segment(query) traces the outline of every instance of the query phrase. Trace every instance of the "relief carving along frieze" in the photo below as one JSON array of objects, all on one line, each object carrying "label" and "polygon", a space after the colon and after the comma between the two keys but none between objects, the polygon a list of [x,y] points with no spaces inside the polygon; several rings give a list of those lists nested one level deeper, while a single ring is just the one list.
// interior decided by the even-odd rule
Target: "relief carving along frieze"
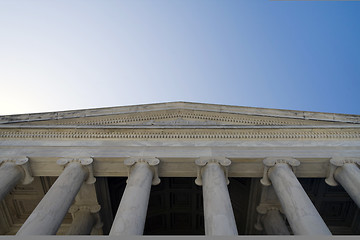
[{"label": "relief carving along frieze", "polygon": [[198,129],[194,130],[182,129],[135,129],[109,129],[105,128],[101,129],[86,128],[66,129],[53,129],[0,129],[0,138],[27,138],[50,139],[156,139],[160,138],[165,139],[360,139],[360,129],[289,129],[285,128],[281,129],[209,129],[202,130]]}]

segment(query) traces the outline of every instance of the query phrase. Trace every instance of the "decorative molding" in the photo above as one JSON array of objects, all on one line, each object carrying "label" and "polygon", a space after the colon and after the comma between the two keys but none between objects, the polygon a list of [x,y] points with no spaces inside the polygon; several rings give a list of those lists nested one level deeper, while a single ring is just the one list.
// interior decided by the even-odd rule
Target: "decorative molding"
[{"label": "decorative molding", "polygon": [[76,162],[80,164],[88,171],[88,175],[86,180],[84,181],[88,184],[92,184],[96,182],[96,178],[94,176],[92,164],[93,162],[93,158],[87,157],[85,158],[61,158],[57,160],[57,164],[65,167],[70,163],[72,162]]},{"label": "decorative molding", "polygon": [[227,158],[223,157],[203,157],[196,159],[195,162],[197,169],[197,177],[195,180],[196,185],[201,186],[202,186],[202,173],[203,167],[209,163],[215,163],[219,164],[222,168],[224,172],[226,180],[226,183],[229,184],[228,173],[228,167],[230,166],[231,162],[232,161]]},{"label": "decorative molding", "polygon": [[301,162],[296,159],[289,157],[270,157],[263,160],[264,168],[263,178],[260,181],[263,186],[270,186],[271,184],[271,183],[268,176],[269,172],[270,169],[277,164],[286,164],[290,165],[294,173],[295,173],[295,167],[299,166]]},{"label": "decorative molding", "polygon": [[346,164],[354,164],[360,166],[360,158],[349,157],[343,158],[345,157],[334,157],[330,159],[330,161],[326,179],[325,180],[326,183],[331,186],[337,186],[338,184],[335,179],[334,176],[335,170],[339,167],[341,167],[345,165]]},{"label": "decorative molding", "polygon": [[100,125],[104,126],[111,125],[125,125],[131,123],[140,123],[146,125],[164,125],[168,124],[183,125],[196,124],[204,125],[219,124],[242,125],[297,125],[333,123],[333,122],[321,120],[323,121],[304,119],[293,119],[284,117],[251,115],[238,113],[215,112],[200,110],[190,110],[182,109],[178,110],[153,111],[147,112],[125,113],[115,115],[105,116],[88,116],[70,119],[49,120],[32,122],[29,123],[38,125],[52,123],[50,124],[63,125]]},{"label": "decorative molding", "polygon": [[178,112],[180,111],[194,113],[194,112],[220,114],[233,116],[240,115],[246,116],[271,117],[286,119],[320,121],[350,123],[360,123],[360,119],[358,115],[340,114],[304,111],[286,110],[262,108],[249,107],[225,105],[187,102],[164,102],[166,103],[147,104],[126,106],[88,109],[53,112],[37,113],[0,116],[0,123],[14,123],[37,122],[42,122],[54,120],[58,121],[62,119],[72,121],[77,118],[87,118],[92,119],[96,117],[110,117],[118,115],[126,116],[130,115],[130,116],[143,114],[148,115],[159,113],[167,113]]},{"label": "decorative molding", "polygon": [[139,163],[141,162],[146,163],[149,165],[153,172],[153,176],[152,185],[158,185],[161,181],[158,174],[158,165],[160,162],[161,161],[157,158],[153,157],[132,157],[124,160],[124,164],[127,168],[128,172],[128,177],[130,177],[132,167],[135,163]]},{"label": "decorative molding", "polygon": [[0,129],[0,138],[20,138],[43,139],[160,139],[244,139],[327,139],[360,139],[360,129],[249,129],[207,129],[203,130],[197,129],[113,129],[109,128],[103,129],[88,129],[83,129],[10,129]]},{"label": "decorative molding", "polygon": [[32,175],[32,173],[29,162],[29,158],[28,158],[24,156],[20,157],[6,158],[4,157],[0,158],[0,167],[3,163],[8,162],[10,162],[22,169],[23,173],[22,184],[25,185],[30,184],[34,179]]}]

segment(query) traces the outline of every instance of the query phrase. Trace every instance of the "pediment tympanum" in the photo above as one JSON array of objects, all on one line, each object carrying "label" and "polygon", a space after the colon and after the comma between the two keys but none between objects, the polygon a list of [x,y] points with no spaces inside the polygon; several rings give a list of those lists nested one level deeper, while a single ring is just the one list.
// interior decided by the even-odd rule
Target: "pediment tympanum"
[{"label": "pediment tympanum", "polygon": [[332,114],[308,112],[254,108],[228,106],[208,104],[182,103],[164,103],[162,104],[154,104],[112,108],[95,109],[36,114],[6,116],[0,117],[0,123],[22,125],[38,125],[83,126],[124,126],[128,125],[145,126],[287,126],[326,125],[355,123],[359,123],[360,119],[354,118],[350,115]]},{"label": "pediment tympanum", "polygon": [[82,117],[78,118],[54,120],[30,122],[26,124],[37,125],[81,125],[104,126],[140,125],[149,126],[174,126],[219,125],[243,125],[247,126],[249,125],[260,126],[283,125],[308,125],[333,124],[330,122],[322,122],[311,120],[307,120],[291,119],[271,117],[261,116],[255,116],[239,114],[217,113],[201,111],[177,110],[170,110],[166,111],[160,111],[141,113],[143,112],[136,113],[112,115],[93,117]]}]

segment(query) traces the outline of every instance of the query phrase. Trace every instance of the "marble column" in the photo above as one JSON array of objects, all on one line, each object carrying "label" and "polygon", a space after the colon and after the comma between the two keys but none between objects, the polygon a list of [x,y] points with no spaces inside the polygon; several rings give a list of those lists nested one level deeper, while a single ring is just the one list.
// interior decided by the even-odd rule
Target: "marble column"
[{"label": "marble column", "polygon": [[89,184],[94,182],[89,180],[90,174],[88,169],[92,161],[91,157],[77,160],[67,159],[59,159],[57,164],[66,165],[65,169],[63,171],[25,222],[17,233],[16,235],[52,235],[56,233],[62,222],[62,221],[85,179],[88,178]]},{"label": "marble column", "polygon": [[266,214],[261,217],[261,221],[265,231],[268,235],[290,235],[290,234],[283,218],[280,213],[281,212],[277,209],[273,208],[268,210]]},{"label": "marble column", "polygon": [[142,235],[143,233],[146,217],[149,198],[150,195],[151,185],[156,185],[160,183],[160,180],[157,175],[157,165],[159,164],[159,160],[155,158],[129,158],[124,161],[125,165],[129,166],[129,175],[126,186],[111,229],[109,235],[112,236],[119,236]]},{"label": "marble column", "polygon": [[100,212],[101,206],[98,204],[96,192],[94,184],[83,183],[78,193],[75,198],[73,205],[69,209],[69,213],[71,213],[73,220],[71,225],[66,235],[89,235],[89,234],[98,232],[101,236],[101,227],[103,226],[99,212]]},{"label": "marble column", "polygon": [[256,209],[258,214],[257,221],[255,225],[255,229],[259,231],[265,231],[266,234],[271,235],[290,235],[284,219],[282,216],[283,211],[281,209],[281,205],[275,192],[274,187],[270,185],[265,187],[262,187],[260,200],[259,204]]},{"label": "marble column", "polygon": [[67,235],[89,235],[91,232],[96,222],[96,216],[92,213],[90,208],[86,207],[81,207],[74,213],[73,214],[73,221],[67,233]]},{"label": "marble column", "polygon": [[325,180],[329,185],[334,186],[338,185],[337,182],[341,184],[341,185],[346,191],[357,205],[360,209],[360,170],[358,166],[360,163],[360,159],[356,158],[332,158],[330,161],[330,175]]},{"label": "marble column", "polygon": [[225,176],[223,167],[221,166],[227,167],[230,165],[231,161],[225,158],[215,159],[200,158],[196,160],[196,164],[200,167],[198,173],[198,177],[195,182],[197,184],[203,186],[204,217],[205,223],[205,235],[238,235],[237,228],[231,203],[227,185],[227,176]]},{"label": "marble column", "polygon": [[331,235],[331,233],[304,190],[293,172],[291,166],[297,166],[301,163],[295,159],[274,158],[264,159],[265,168],[264,177],[261,181],[263,184],[267,182],[267,177],[270,179],[276,193],[289,223],[295,235]]},{"label": "marble column", "polygon": [[28,164],[28,158],[25,157],[21,158],[16,158],[12,159],[6,158],[1,158],[0,161],[0,202],[20,181],[23,184],[28,184],[32,182],[33,178],[31,175],[30,168]]}]

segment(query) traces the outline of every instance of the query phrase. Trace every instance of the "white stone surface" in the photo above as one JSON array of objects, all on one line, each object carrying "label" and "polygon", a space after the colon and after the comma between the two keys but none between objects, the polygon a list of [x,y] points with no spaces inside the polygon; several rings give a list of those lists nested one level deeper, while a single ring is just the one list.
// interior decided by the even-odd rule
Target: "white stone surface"
[{"label": "white stone surface", "polygon": [[66,166],[64,170],[28,218],[17,233],[16,235],[52,235],[56,233],[64,217],[73,201],[81,186],[87,176],[87,172],[79,162],[71,162]]},{"label": "white stone surface", "polygon": [[232,207],[226,182],[226,179],[223,171],[218,163],[207,163],[205,167],[203,167],[202,172],[203,195],[204,205],[204,210],[205,232],[206,235],[238,235],[236,224]]},{"label": "white stone surface", "polygon": [[81,208],[75,213],[74,214],[74,218],[72,223],[67,233],[67,235],[89,235],[96,221],[96,219],[94,215],[90,212],[90,209],[85,208]]},{"label": "white stone surface", "polygon": [[148,104],[129,106],[103,108],[67,111],[42,113],[24,114],[5,116],[0,116],[0,123],[23,122],[23,123],[32,122],[57,119],[64,120],[74,118],[95,117],[107,115],[109,116],[119,114],[141,114],[160,111],[165,113],[173,111],[188,111],[192,114],[197,111],[206,113],[211,112],[224,115],[229,114],[233,115],[238,114],[271,117],[279,117],[285,119],[312,120],[332,122],[359,123],[360,119],[357,115],[327,113],[303,111],[285,110],[260,108],[211,104],[187,102],[168,102],[166,103]]},{"label": "white stone surface", "polygon": [[149,166],[147,162],[138,162],[132,166],[130,175],[117,212],[111,229],[109,235],[114,236],[142,235],[143,233],[145,223],[148,204],[153,175],[153,173]]},{"label": "white stone surface", "polygon": [[202,156],[206,157],[215,155],[229,158],[233,162],[229,171],[229,177],[261,177],[263,173],[263,165],[262,160],[267,157],[276,156],[290,156],[299,159],[302,163],[297,169],[297,177],[326,177],[328,163],[332,156],[340,153],[346,156],[360,156],[360,141],[358,146],[346,147],[287,147],[251,147],[247,148],[239,147],[175,147],[137,147],[88,147],[84,146],[80,147],[73,146],[61,147],[50,147],[29,146],[17,147],[9,146],[0,148],[0,152],[9,156],[17,154],[26,155],[30,157],[33,176],[58,176],[62,173],[62,168],[56,164],[56,159],[60,156],[69,157],[81,155],[94,157],[94,172],[95,176],[127,176],[126,166],[121,164],[128,156],[136,157],[141,154],[160,158],[162,163],[159,167],[159,175],[165,177],[196,177],[195,159]]},{"label": "white stone surface", "polygon": [[331,233],[309,198],[288,164],[284,163],[278,163],[269,170],[269,177],[290,225],[295,235],[331,235]]},{"label": "white stone surface", "polygon": [[[261,231],[265,230],[265,233],[269,235],[288,235],[290,234],[287,228],[284,220],[281,214],[282,212],[282,208],[274,189],[270,184],[269,186],[262,186],[260,200],[259,204],[256,208],[258,215],[256,224],[254,226],[256,230]],[[250,203],[251,205],[256,203]]]},{"label": "white stone surface", "polygon": [[265,231],[268,235],[290,235],[284,220],[280,214],[279,210],[277,209],[269,209],[266,214],[262,217],[262,223],[264,227]]},{"label": "white stone surface", "polygon": [[73,221],[67,233],[69,235],[87,235],[91,233],[94,227],[96,231],[101,235],[102,233],[101,227],[103,226],[99,212],[102,207],[98,204],[95,186],[94,184],[88,184],[84,182],[75,198],[74,204],[70,207],[69,211],[72,215]]},{"label": "white stone surface", "polygon": [[0,169],[0,201],[17,185],[22,178],[23,176],[23,171],[13,162],[5,162],[1,164]]},{"label": "white stone surface", "polygon": [[360,209],[360,169],[353,163],[345,163],[342,167],[337,167],[334,173],[334,176],[335,180],[339,182],[357,205]]},{"label": "white stone surface", "polygon": [[[2,156],[27,156],[31,161],[31,169],[34,176],[59,176],[64,170],[54,162],[60,157],[93,156],[94,175],[107,177],[114,176],[127,176],[127,168],[121,163],[129,157],[152,156],[161,160],[158,170],[160,177],[196,177],[195,159],[200,157],[221,156],[230,159],[232,163],[228,177],[261,177],[263,173],[262,159],[269,157],[284,156],[296,158],[303,163],[295,169],[297,177],[325,177],[329,159],[335,156],[355,157],[360,155],[360,116],[351,115],[254,108],[208,104],[175,102],[110,108],[81,110],[47,113],[0,116],[0,151]],[[52,202],[49,210],[59,203],[60,197]],[[77,201],[80,206],[85,201]],[[91,205],[97,203],[85,203]],[[13,225],[13,229],[19,226]]]}]

